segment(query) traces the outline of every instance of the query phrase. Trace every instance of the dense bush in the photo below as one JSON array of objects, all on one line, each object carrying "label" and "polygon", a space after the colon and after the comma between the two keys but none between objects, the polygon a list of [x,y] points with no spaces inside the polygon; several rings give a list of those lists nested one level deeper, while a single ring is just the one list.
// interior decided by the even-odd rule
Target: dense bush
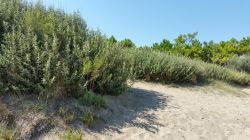
[{"label": "dense bush", "polygon": [[227,66],[229,68],[234,69],[236,70],[245,72],[250,73],[250,56],[248,55],[242,55],[244,56],[234,57],[232,58],[228,61]]},{"label": "dense bush", "polygon": [[[198,80],[210,78],[243,84],[249,84],[249,75],[231,70],[212,64],[191,60],[191,58],[203,58],[210,59],[210,53],[205,57],[201,55],[205,51],[200,47],[201,43],[195,38],[196,34],[191,34],[179,36],[176,40],[176,44],[172,45],[169,41],[165,40],[158,46],[155,44],[154,50],[168,49],[163,52],[173,51],[173,55],[180,53],[190,58],[170,55],[166,53],[158,52],[151,49],[140,48],[140,49],[134,47],[134,43],[130,40],[126,39],[120,42],[113,37],[107,38],[97,31],[92,31],[88,29],[86,23],[82,19],[78,13],[72,14],[67,14],[61,11],[43,7],[41,4],[31,5],[19,0],[0,0],[0,47],[0,87],[2,92],[23,93],[34,93],[47,95],[78,95],[92,89],[95,93],[117,95],[125,91],[128,87],[128,80],[133,80],[135,78],[153,81],[176,82],[183,82],[190,81],[194,82]],[[247,39],[241,41],[239,46],[246,46],[250,44]],[[207,45],[207,53],[212,48],[211,43]],[[236,41],[231,41],[230,48],[232,48]],[[247,52],[248,49],[244,49],[240,52]],[[212,58],[214,57],[212,52]]]},{"label": "dense bush", "polygon": [[127,54],[128,53],[134,55],[134,64],[133,69],[135,74],[137,78],[146,78],[146,80],[166,81],[171,82],[181,82],[188,81],[193,77],[191,76],[198,73],[198,72],[192,60],[191,60],[187,58],[168,55],[164,54],[166,53],[157,52],[149,50],[137,49],[133,49],[135,50],[128,50]]},{"label": "dense bush", "polygon": [[104,50],[102,54],[101,55],[103,63],[103,65],[101,65],[101,69],[99,70],[99,74],[98,76],[93,83],[94,83],[91,88],[95,91],[100,92],[103,94],[117,95],[125,91],[130,85],[128,85],[127,81],[128,79],[133,80],[132,67],[133,61],[131,61],[132,57],[131,55],[126,53],[124,50],[117,46],[116,47],[106,48]]},{"label": "dense bush", "polygon": [[215,64],[211,64],[200,61],[197,61],[196,63],[197,69],[199,69],[202,79],[212,79],[219,80],[231,83],[234,83],[242,85],[250,85],[250,75],[246,73],[242,72],[240,72],[223,67]]},{"label": "dense bush", "polygon": [[2,90],[6,92],[27,93],[42,93],[55,95],[76,94],[82,91],[91,90],[103,94],[119,94],[127,88],[126,82],[130,75],[129,67],[126,66],[125,55],[115,44],[110,44],[107,38],[96,31],[89,31],[86,24],[77,13],[72,15],[66,14],[64,12],[46,8],[39,4],[33,6],[25,3],[19,0],[1,0],[1,20],[3,28],[1,33],[2,39],[0,58],[0,74]]},{"label": "dense bush", "polygon": [[133,50],[131,49],[126,51],[128,52],[126,53],[133,54],[134,58],[134,62],[133,70],[138,79],[144,79],[152,81],[175,82],[195,82],[201,80],[213,79],[245,85],[250,85],[250,75],[232,70],[226,68],[215,64],[211,64],[196,60],[192,60],[188,58],[184,57],[169,55],[160,52],[156,52],[149,49],[135,49]]}]

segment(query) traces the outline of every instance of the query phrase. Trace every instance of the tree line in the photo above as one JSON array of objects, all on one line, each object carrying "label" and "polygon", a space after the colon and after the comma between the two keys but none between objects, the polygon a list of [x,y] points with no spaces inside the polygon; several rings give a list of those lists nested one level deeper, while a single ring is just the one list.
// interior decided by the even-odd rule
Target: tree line
[{"label": "tree line", "polygon": [[[195,33],[191,33],[182,35],[183,34],[180,35],[172,42],[166,39],[164,39],[159,43],[155,43],[151,46],[144,46],[141,48],[151,49],[169,54],[185,56],[196,60],[201,60],[205,62],[213,63],[221,65],[225,65],[230,59],[236,56],[249,55],[250,53],[250,38],[248,37],[244,37],[240,40],[238,41],[237,39],[233,38],[227,41],[222,41],[218,43],[213,42],[215,41],[203,42],[203,43],[196,38],[198,34],[196,31]],[[126,39],[121,41],[123,47],[135,47],[134,43],[130,40]],[[109,39],[111,40],[109,41],[116,40],[113,36]]]}]

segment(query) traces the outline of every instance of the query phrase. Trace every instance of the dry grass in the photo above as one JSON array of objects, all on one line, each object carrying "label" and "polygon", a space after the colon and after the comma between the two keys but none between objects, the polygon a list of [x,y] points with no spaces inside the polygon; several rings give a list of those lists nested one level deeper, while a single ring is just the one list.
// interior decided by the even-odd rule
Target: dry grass
[{"label": "dry grass", "polygon": [[17,131],[13,129],[3,128],[4,129],[0,129],[0,140],[15,140],[17,137],[16,132]]},{"label": "dry grass", "polygon": [[[63,130],[61,131],[70,130],[75,130],[76,125],[79,125],[84,128],[90,128],[95,124],[94,118],[95,114],[98,109],[94,106],[91,106],[83,104],[80,99],[72,98],[38,98],[34,95],[27,95],[29,96],[21,95],[18,99],[13,95],[1,95],[0,106],[0,135],[5,138],[3,139],[12,140],[14,135],[17,139],[37,139],[41,137],[45,134],[52,132],[56,129]],[[63,139],[68,139],[72,138],[81,140],[83,136],[78,133],[74,133],[77,131],[72,131],[72,133],[68,133]],[[14,128],[15,133],[11,133],[14,132],[11,128]],[[92,110],[90,115],[89,110]],[[1,129],[5,127],[7,129]],[[1,140],[4,138],[0,138]]]},{"label": "dry grass", "polygon": [[8,109],[6,105],[2,103],[0,103],[0,125],[1,123],[6,125],[11,126],[13,125],[14,116],[12,112]]},{"label": "dry grass", "polygon": [[1,103],[0,104],[0,116],[1,120],[5,118],[7,115],[8,117],[8,115],[10,112],[7,108],[5,104]]}]

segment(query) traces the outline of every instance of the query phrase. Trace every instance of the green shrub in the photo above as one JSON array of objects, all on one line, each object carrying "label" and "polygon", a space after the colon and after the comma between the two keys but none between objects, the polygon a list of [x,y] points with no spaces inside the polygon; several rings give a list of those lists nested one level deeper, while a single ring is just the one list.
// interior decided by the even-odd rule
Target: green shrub
[{"label": "green shrub", "polygon": [[113,46],[115,47],[105,48],[105,49],[102,55],[102,59],[105,63],[102,66],[100,71],[99,77],[97,77],[94,83],[92,88],[94,92],[104,94],[114,95],[118,95],[122,93],[127,90],[130,85],[128,85],[127,80],[129,79],[133,80],[132,68],[133,61],[131,60],[133,55],[125,53],[124,49],[119,48],[118,46]]},{"label": "green shrub", "polygon": [[[92,90],[96,93],[118,95],[127,89],[127,80],[130,76],[130,70],[125,60],[126,55],[118,48],[116,43],[110,44],[107,38],[96,31],[89,31],[86,24],[77,13],[70,15],[58,10],[51,9],[47,9],[41,5],[28,5],[20,0],[2,0],[0,10],[5,11],[14,11],[10,13],[6,12],[1,12],[1,16],[5,17],[3,22],[6,26],[1,34],[3,36],[1,45],[0,58],[0,89],[5,92],[18,93],[27,93],[44,94],[47,96],[55,96],[68,95],[72,96],[85,90]],[[12,16],[14,19],[9,19],[8,16]]]},{"label": "green shrub", "polygon": [[229,68],[239,71],[250,73],[250,56],[248,55],[242,55],[244,56],[234,57],[232,58],[228,61],[226,66]]},{"label": "green shrub", "polygon": [[[92,91],[99,94],[119,95],[128,89],[128,80],[143,79],[155,81],[174,82],[187,82],[210,78],[215,79],[242,84],[249,84],[249,75],[224,68],[213,64],[209,64],[199,61],[194,61],[189,58],[169,55],[165,53],[157,52],[150,49],[138,49],[133,47],[128,49],[113,39],[113,42],[97,31],[92,31],[87,28],[87,25],[78,13],[68,14],[62,11],[50,8],[46,8],[40,4],[32,5],[28,4],[21,0],[1,0],[0,3],[0,47],[0,87],[1,93],[9,92],[10,93],[43,94],[46,96],[78,96],[85,91]],[[201,52],[200,42],[195,38],[195,34],[190,34],[186,36],[180,36],[179,41],[180,44],[183,37],[185,41],[192,39],[192,50],[188,52],[188,56],[196,57],[196,51]],[[162,45],[171,45],[172,49],[172,45],[165,41]],[[232,47],[235,41],[228,45]],[[248,66],[248,62],[243,65]],[[96,106],[101,106],[98,102]],[[188,49],[186,44],[184,48]]]},{"label": "green shrub", "polygon": [[136,50],[130,50],[126,53],[132,53],[134,56],[134,62],[133,71],[137,78],[142,79],[143,79],[148,76],[149,74],[150,80],[156,81],[175,82],[180,82],[189,81],[192,79],[192,75],[196,75],[199,71],[197,70],[193,61],[187,58],[168,55],[164,53],[152,51],[153,50],[146,50],[140,49],[142,50],[138,50],[134,49]]},{"label": "green shrub", "polygon": [[197,63],[197,67],[200,71],[201,77],[203,77],[203,79],[212,79],[219,80],[231,83],[234,83],[242,85],[250,85],[250,75],[246,73],[242,72],[240,72],[220,66],[215,64],[211,64],[203,62]]},{"label": "green shrub", "polygon": [[185,57],[168,55],[169,54],[154,51],[146,49],[132,49],[125,52],[134,56],[132,61],[134,62],[133,71],[137,78],[142,79],[146,79],[152,81],[175,82],[195,82],[192,80],[202,80],[213,79],[218,80],[235,83],[243,85],[250,85],[250,75],[242,72],[238,72],[215,64],[206,63],[202,61],[194,60]]}]

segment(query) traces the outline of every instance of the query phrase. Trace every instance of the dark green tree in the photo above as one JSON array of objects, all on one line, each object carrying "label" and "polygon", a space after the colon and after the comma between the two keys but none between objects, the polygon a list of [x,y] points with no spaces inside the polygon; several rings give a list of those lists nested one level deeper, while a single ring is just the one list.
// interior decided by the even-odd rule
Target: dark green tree
[{"label": "dark green tree", "polygon": [[160,44],[156,43],[153,44],[152,48],[155,50],[164,51],[162,52],[167,52],[171,51],[171,50],[173,46],[173,45],[169,40],[165,39],[163,39],[163,40]]},{"label": "dark green tree", "polygon": [[135,45],[130,39],[126,38],[124,40],[120,41],[120,46],[123,48],[135,48]]}]

